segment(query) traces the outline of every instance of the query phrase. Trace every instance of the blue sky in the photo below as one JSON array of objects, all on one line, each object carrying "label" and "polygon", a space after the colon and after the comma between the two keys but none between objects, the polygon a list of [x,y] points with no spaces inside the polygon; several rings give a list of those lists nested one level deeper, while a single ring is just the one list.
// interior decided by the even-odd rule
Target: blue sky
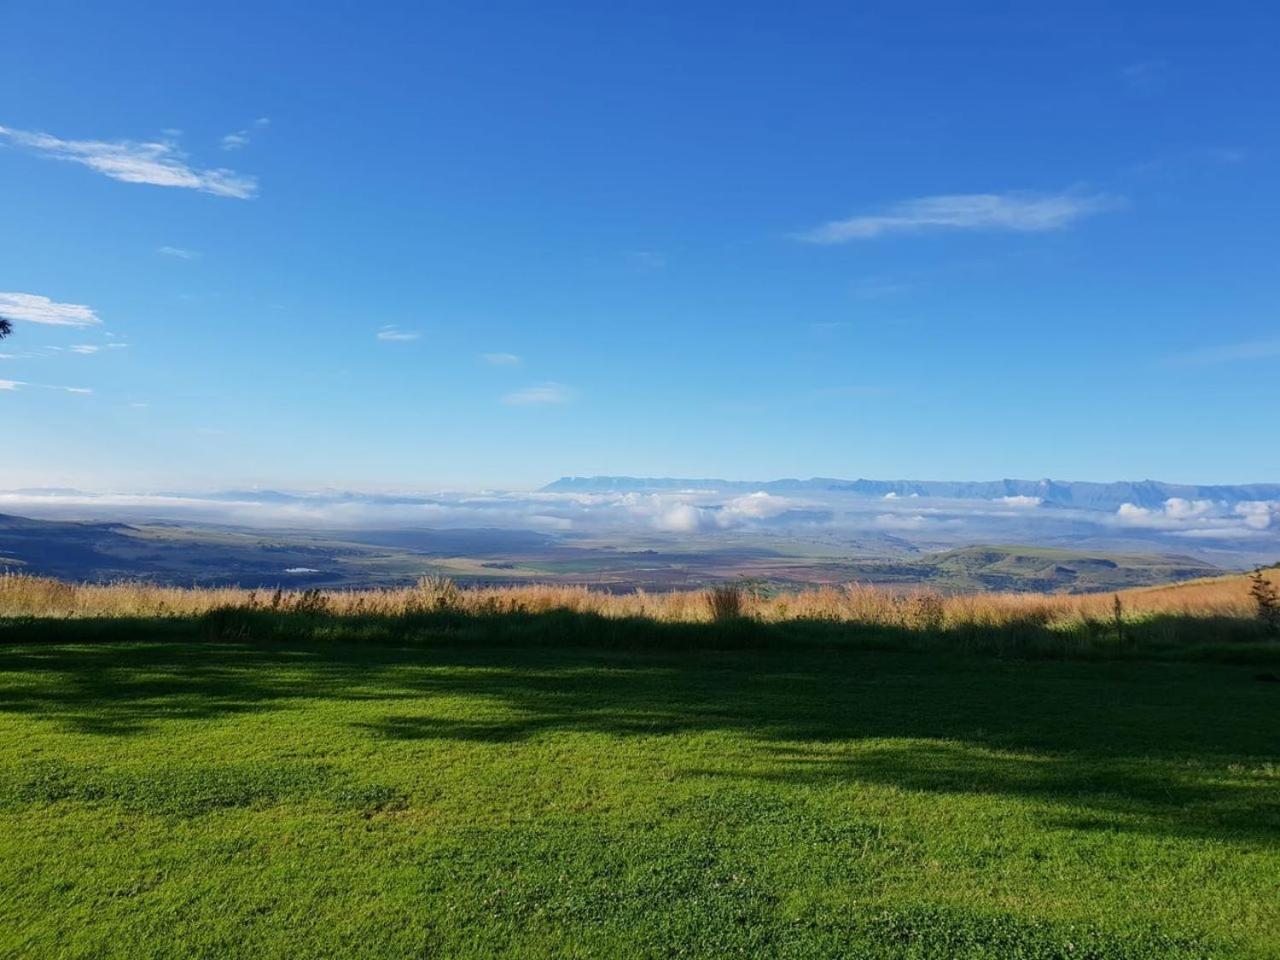
[{"label": "blue sky", "polygon": [[94,4],[14,0],[0,14],[7,54],[0,61],[0,308],[17,323],[0,348],[1,487],[65,484],[90,489],[205,488],[246,484],[359,488],[530,487],[564,474],[978,478],[1006,476],[1230,482],[1280,478],[1274,419],[1280,352],[1277,185],[1280,12],[1263,3],[898,4],[460,4]]}]

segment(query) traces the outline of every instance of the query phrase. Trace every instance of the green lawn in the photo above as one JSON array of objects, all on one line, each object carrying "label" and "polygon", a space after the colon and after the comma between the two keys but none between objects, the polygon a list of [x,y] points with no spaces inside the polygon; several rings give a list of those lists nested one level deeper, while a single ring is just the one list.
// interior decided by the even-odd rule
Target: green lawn
[{"label": "green lawn", "polygon": [[779,642],[741,649],[646,649],[642,626],[626,645],[590,647],[527,642],[519,624],[496,618],[468,630],[417,625],[402,642],[329,635],[213,637],[197,622],[0,624],[0,955],[7,957],[726,957],[1280,957],[1280,684],[1258,681],[1273,668],[1205,662],[1020,660]]}]

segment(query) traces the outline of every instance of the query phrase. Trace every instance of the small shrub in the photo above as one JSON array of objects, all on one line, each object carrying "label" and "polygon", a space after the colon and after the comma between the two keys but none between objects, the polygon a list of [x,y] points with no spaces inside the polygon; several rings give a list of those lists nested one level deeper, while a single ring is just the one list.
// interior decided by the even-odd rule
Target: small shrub
[{"label": "small shrub", "polygon": [[730,621],[739,619],[743,616],[744,596],[741,587],[735,584],[727,584],[714,587],[706,593],[707,606],[713,621],[718,622]]},{"label": "small shrub", "polygon": [[310,588],[295,597],[291,608],[293,612],[303,614],[321,614],[325,612],[329,603],[329,597],[316,588]]},{"label": "small shrub", "polygon": [[926,592],[915,596],[912,602],[912,607],[910,618],[912,626],[919,630],[932,633],[941,632],[945,622],[945,609],[942,597],[936,593]]},{"label": "small shrub", "polygon": [[1260,567],[1250,575],[1250,595],[1255,604],[1258,618],[1269,631],[1280,632],[1280,592],[1264,575]]},{"label": "small shrub", "polygon": [[451,578],[436,576],[420,577],[416,587],[417,598],[413,606],[419,609],[444,613],[459,610],[462,604],[462,597],[457,585]]}]

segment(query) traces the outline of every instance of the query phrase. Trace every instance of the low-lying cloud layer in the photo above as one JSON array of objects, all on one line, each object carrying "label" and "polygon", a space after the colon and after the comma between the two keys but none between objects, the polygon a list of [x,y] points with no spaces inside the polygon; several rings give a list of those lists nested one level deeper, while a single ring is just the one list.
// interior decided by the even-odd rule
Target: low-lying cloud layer
[{"label": "low-lying cloud layer", "polygon": [[[169,520],[260,527],[323,529],[486,528],[536,531],[570,537],[605,539],[613,543],[697,537],[700,543],[730,534],[800,539],[865,551],[913,546],[923,549],[986,543],[1019,543],[1176,553],[1194,552],[1241,565],[1280,555],[1280,500],[1217,501],[1170,498],[1157,508],[1126,503],[1114,511],[1043,504],[1028,496],[958,499],[922,496],[870,496],[839,492],[793,496],[758,490],[681,489],[660,491],[441,492],[428,494],[298,493],[239,491],[216,493],[95,494],[64,490],[0,491],[0,513],[64,519]],[[20,389],[23,384],[0,380],[0,390]]]},{"label": "low-lying cloud layer", "polygon": [[1201,499],[1168,498],[1162,508],[1146,508],[1129,503],[1121,504],[1116,513],[1116,522],[1124,526],[1165,531],[1179,536],[1197,538],[1220,538],[1254,536],[1280,531],[1280,501],[1272,500],[1243,501],[1234,503]]}]

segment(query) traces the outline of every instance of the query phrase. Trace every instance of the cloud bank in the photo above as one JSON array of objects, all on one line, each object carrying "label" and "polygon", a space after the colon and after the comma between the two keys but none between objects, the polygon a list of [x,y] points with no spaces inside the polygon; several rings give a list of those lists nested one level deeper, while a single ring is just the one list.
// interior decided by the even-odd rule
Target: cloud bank
[{"label": "cloud bank", "polygon": [[1122,504],[1116,511],[1115,522],[1123,526],[1163,531],[1184,537],[1203,538],[1245,537],[1274,530],[1280,530],[1280,501],[1270,500],[1241,501],[1233,504],[1203,499],[1168,498],[1160,508],[1148,508],[1129,503]]}]

